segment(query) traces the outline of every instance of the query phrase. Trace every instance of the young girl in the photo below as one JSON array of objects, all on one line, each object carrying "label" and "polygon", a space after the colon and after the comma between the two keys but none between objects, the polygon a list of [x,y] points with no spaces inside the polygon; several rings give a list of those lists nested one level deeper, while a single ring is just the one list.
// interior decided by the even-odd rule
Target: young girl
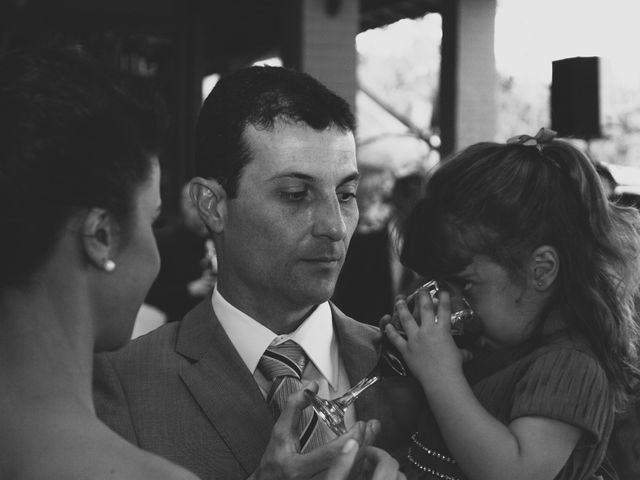
[{"label": "young girl", "polygon": [[634,299],[638,291],[640,268],[640,220],[637,211],[608,202],[592,162],[569,143],[554,139],[555,132],[543,128],[534,138],[523,134],[505,144],[481,143],[471,146],[440,166],[428,182],[426,195],[410,214],[403,228],[402,263],[461,292],[475,313],[483,332],[463,370],[463,355],[450,336],[451,296],[442,290],[436,307],[427,293],[421,292],[412,316],[403,300],[397,302],[395,313],[406,333],[406,339],[389,323],[384,328],[391,342],[398,348],[422,386],[443,441],[439,440],[435,423],[413,434],[408,456],[407,477],[489,479],[588,479],[607,472],[602,467],[615,413],[622,408],[638,377],[638,326],[635,321]]}]

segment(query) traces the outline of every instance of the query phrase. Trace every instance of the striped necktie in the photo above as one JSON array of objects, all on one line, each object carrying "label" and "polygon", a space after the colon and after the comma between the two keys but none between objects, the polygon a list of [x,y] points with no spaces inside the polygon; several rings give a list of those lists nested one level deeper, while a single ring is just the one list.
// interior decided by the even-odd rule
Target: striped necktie
[{"label": "striped necktie", "polygon": [[[275,418],[278,418],[286,403],[287,397],[303,388],[301,378],[308,359],[303,349],[293,341],[290,340],[278,345],[270,345],[265,351],[259,362],[258,367],[267,379],[273,382],[267,397],[267,402]],[[302,411],[299,428],[300,438],[300,452],[308,452],[325,443],[329,440],[328,432],[319,424],[319,418],[311,406]]]}]

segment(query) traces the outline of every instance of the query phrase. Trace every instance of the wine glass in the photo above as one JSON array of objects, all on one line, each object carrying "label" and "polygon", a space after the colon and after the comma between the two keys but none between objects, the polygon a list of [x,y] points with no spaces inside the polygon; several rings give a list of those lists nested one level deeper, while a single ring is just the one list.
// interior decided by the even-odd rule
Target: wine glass
[{"label": "wine glass", "polygon": [[[401,355],[383,333],[380,356],[376,365],[362,380],[340,397],[332,400],[327,400],[306,389],[305,393],[315,411],[331,429],[337,435],[341,435],[347,432],[344,420],[345,412],[350,405],[366,390],[384,378],[392,376],[408,376],[408,369]],[[457,336],[465,335],[470,330],[469,326],[474,324],[475,315],[466,300],[461,296],[457,298],[459,306],[451,316],[451,334]],[[404,299],[412,312],[413,306],[420,290],[426,290],[436,302],[441,287],[436,280],[431,280],[418,288]],[[402,332],[398,324],[394,323],[394,326]]]}]

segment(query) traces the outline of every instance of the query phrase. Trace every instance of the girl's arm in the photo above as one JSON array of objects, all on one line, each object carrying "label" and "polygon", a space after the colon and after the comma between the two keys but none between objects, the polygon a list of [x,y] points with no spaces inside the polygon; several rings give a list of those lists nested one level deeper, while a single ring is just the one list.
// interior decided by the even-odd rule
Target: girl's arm
[{"label": "girl's arm", "polygon": [[[512,480],[529,479],[553,479],[565,464],[583,432],[578,428],[566,423],[542,417],[520,417],[507,426],[488,413],[476,398],[462,372],[462,354],[455,344],[450,334],[450,323],[446,321],[436,322],[430,297],[424,293],[420,293],[420,306],[421,326],[416,323],[403,301],[397,302],[396,311],[407,336],[406,341],[390,324],[385,327],[389,340],[399,349],[410,368],[421,384],[449,449],[463,471],[470,480],[492,480],[503,478]],[[438,318],[450,318],[449,296],[441,291],[438,309]]]}]

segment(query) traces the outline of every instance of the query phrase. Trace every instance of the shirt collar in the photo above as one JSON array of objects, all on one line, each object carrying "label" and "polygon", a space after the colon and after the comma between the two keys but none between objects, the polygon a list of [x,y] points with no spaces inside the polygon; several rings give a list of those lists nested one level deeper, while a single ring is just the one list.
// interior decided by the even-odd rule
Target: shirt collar
[{"label": "shirt collar", "polygon": [[321,303],[298,328],[289,334],[278,335],[229,303],[215,287],[212,297],[212,306],[218,320],[250,372],[254,373],[261,357],[266,349],[271,343],[280,344],[287,340],[292,340],[299,344],[324,378],[335,388],[338,383],[339,371],[337,342],[334,334],[331,309],[328,302]]}]

